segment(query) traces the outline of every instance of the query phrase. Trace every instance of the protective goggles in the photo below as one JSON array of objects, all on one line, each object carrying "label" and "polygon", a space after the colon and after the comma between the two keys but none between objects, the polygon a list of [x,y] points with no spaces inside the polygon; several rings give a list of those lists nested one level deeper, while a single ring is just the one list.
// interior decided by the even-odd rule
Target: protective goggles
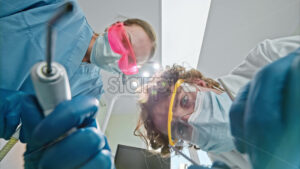
[{"label": "protective goggles", "polygon": [[[173,146],[178,143],[185,143],[197,145],[202,149],[206,151],[221,152],[230,151],[234,147],[230,130],[229,115],[229,110],[232,102],[226,93],[218,93],[208,90],[197,85],[186,83],[182,80],[178,80],[175,85],[174,90],[171,97],[168,115],[168,134],[169,144]],[[180,90],[177,89],[181,86]]]},{"label": "protective goggles", "polygon": [[[190,96],[193,92],[194,96],[197,92],[196,87],[192,86],[187,86],[188,84],[183,82],[185,81],[181,79],[179,79],[176,83],[174,87],[173,93],[172,93],[169,107],[168,116],[168,133],[169,145],[174,146],[178,140],[190,140],[192,134],[193,128],[193,127],[188,124],[187,120],[183,120],[183,116],[189,115],[193,112],[181,112],[179,116],[178,114],[175,115],[173,111],[174,109],[174,104],[177,96],[178,97],[178,88],[181,87],[182,89],[180,93],[183,93],[186,97],[189,93]],[[190,104],[190,106],[195,103],[195,97],[193,100],[190,98],[191,99],[188,104]],[[185,101],[178,98],[177,99],[176,103],[177,102],[181,102],[176,104],[182,104],[182,100],[183,102]]]},{"label": "protective goggles", "polygon": [[109,27],[108,32],[108,40],[111,47],[113,51],[121,55],[121,57],[119,61],[118,60],[118,65],[121,71],[126,75],[131,75],[136,74],[138,73],[138,69],[136,61],[136,57],[132,47],[132,45],[130,41],[124,28],[124,26],[122,22],[118,22]]}]

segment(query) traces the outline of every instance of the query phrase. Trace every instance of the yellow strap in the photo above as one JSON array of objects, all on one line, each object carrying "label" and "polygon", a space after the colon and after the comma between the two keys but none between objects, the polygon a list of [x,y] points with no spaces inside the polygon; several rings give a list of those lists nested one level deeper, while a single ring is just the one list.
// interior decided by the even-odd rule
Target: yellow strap
[{"label": "yellow strap", "polygon": [[173,90],[172,96],[170,102],[168,116],[168,134],[169,144],[172,146],[176,145],[175,144],[172,139],[171,130],[171,124],[173,116],[173,112],[172,112],[174,101],[176,95],[177,89],[184,81],[183,79],[178,79],[178,80],[175,85],[174,88],[174,92]]}]

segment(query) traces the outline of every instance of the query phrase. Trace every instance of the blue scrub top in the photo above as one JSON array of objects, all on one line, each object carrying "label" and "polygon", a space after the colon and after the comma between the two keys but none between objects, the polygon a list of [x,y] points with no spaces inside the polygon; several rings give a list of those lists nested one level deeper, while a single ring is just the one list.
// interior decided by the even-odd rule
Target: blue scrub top
[{"label": "blue scrub top", "polygon": [[[30,77],[30,68],[36,63],[45,60],[46,40],[46,24],[48,21],[66,1],[58,0],[0,0],[0,88],[15,90],[21,90],[30,93],[34,93],[34,91]],[[93,32],[78,4],[76,1],[71,1],[74,5],[73,11],[65,17],[54,26],[56,33],[54,59],[65,67],[70,81],[72,96],[83,94],[94,96],[99,98],[103,91],[103,86],[99,72],[99,68],[92,64],[82,63],[82,60],[88,48]]]}]

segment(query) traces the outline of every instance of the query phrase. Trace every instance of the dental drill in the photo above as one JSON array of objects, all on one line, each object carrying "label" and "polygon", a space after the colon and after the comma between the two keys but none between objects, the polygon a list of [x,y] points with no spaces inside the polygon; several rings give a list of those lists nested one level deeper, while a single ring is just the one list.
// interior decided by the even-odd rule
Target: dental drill
[{"label": "dental drill", "polygon": [[[53,30],[53,25],[65,15],[73,10],[73,6],[71,2],[64,4],[61,10],[58,11],[49,21],[47,25],[47,37],[46,41],[47,45],[46,52],[46,61],[41,62],[37,63],[32,67],[31,72],[31,77],[35,91],[36,96],[38,100],[39,105],[42,107],[44,115],[45,116],[49,115],[58,104],[63,101],[67,100],[71,100],[71,92],[68,78],[67,73],[64,67],[60,64],[56,62],[53,62],[53,39],[54,35]],[[14,133],[10,139],[4,146],[0,151],[0,162],[2,160],[18,141],[20,132],[21,125],[19,125]]]}]

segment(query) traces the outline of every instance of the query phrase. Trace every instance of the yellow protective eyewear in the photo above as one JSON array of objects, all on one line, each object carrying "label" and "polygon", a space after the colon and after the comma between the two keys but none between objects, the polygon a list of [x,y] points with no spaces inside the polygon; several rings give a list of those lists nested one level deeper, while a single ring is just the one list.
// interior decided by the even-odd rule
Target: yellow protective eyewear
[{"label": "yellow protective eyewear", "polygon": [[177,92],[177,88],[181,86],[181,84],[185,81],[182,79],[178,79],[178,80],[175,84],[173,94],[172,92],[172,96],[170,102],[168,114],[168,135],[169,143],[172,147],[173,145],[174,147],[175,143],[172,139],[171,124],[171,123],[173,119],[173,110],[172,112],[173,108],[174,100]]}]

